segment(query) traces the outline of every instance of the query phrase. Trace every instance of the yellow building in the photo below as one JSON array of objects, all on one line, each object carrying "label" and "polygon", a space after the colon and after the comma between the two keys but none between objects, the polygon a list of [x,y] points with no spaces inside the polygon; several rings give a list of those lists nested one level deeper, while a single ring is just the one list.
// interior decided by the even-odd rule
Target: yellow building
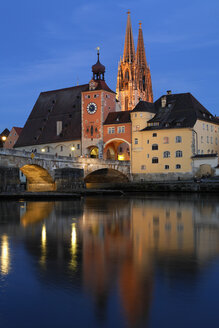
[{"label": "yellow building", "polygon": [[216,166],[218,165],[218,158],[217,154],[219,149],[218,143],[219,133],[219,120],[215,117],[206,109],[189,93],[177,94],[173,94],[169,91],[167,95],[161,97],[154,103],[150,103],[142,101],[131,111],[132,131],[132,149],[131,160],[132,172],[134,180],[153,180],[188,179],[195,176],[210,175],[214,175]]}]

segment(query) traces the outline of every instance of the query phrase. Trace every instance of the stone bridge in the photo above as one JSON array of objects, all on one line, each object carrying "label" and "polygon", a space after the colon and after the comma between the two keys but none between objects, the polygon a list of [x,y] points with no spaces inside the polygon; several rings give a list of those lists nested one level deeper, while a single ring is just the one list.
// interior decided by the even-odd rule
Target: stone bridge
[{"label": "stone bridge", "polygon": [[63,190],[68,191],[72,190],[81,183],[81,184],[88,183],[121,182],[130,180],[130,161],[125,161],[107,160],[99,159],[78,157],[76,158],[37,153],[27,152],[23,150],[5,149],[0,149],[0,165],[1,169],[17,169],[18,173],[20,169],[27,178],[27,189],[30,191]]}]

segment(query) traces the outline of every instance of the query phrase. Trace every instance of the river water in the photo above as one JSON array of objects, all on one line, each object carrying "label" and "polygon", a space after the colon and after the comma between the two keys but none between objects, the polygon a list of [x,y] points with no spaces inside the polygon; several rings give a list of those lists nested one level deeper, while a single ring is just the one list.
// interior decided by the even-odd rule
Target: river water
[{"label": "river water", "polygon": [[0,326],[4,328],[19,327],[25,328],[85,327],[204,327],[219,327],[219,212],[218,195],[192,195],[188,194],[174,195],[157,194],[145,195],[140,194],[127,197],[113,196],[95,197],[66,201],[33,202],[29,201],[0,201]]}]

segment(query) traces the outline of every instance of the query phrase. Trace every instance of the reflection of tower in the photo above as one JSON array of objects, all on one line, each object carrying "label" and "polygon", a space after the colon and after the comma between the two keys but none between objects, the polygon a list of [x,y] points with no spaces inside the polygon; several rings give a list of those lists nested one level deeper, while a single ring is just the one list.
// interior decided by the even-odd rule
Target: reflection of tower
[{"label": "reflection of tower", "polygon": [[117,79],[117,86],[116,90],[117,94],[117,97],[120,102],[122,110],[132,110],[136,105],[140,99],[149,102],[153,102],[153,97],[150,70],[147,64],[143,39],[143,35],[141,26],[140,22],[139,30],[137,50],[135,55],[135,51],[132,30],[130,16],[130,12],[128,12],[127,26],[126,29],[125,43],[123,57],[119,64]]},{"label": "reflection of tower", "polygon": [[103,154],[103,124],[109,112],[115,111],[115,94],[107,85],[104,78],[105,70],[105,66],[100,63],[99,58],[99,47],[97,54],[98,58],[96,64],[92,66],[93,77],[89,84],[89,90],[82,92],[82,155],[89,155],[92,157],[97,157],[102,158]]}]

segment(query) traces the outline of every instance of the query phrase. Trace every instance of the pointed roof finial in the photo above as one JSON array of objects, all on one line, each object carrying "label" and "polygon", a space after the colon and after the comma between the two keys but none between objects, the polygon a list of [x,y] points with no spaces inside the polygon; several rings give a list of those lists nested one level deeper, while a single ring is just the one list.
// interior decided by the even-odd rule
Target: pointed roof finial
[{"label": "pointed roof finial", "polygon": [[139,25],[139,29],[143,28],[142,27],[142,22],[140,20]]},{"label": "pointed roof finial", "polygon": [[97,50],[98,61],[99,61],[99,57],[100,51],[99,53],[100,47],[99,46],[95,49]]},{"label": "pointed roof finial", "polygon": [[130,15],[130,10],[129,11],[128,9],[127,14]]}]

